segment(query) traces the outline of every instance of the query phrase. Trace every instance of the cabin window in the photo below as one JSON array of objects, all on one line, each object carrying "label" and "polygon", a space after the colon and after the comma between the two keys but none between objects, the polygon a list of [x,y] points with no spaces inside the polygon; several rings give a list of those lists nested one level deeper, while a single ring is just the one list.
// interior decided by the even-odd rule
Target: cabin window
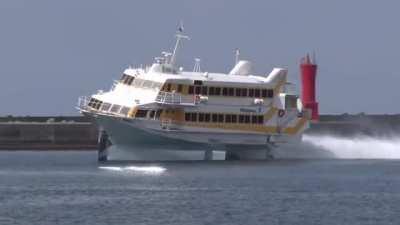
[{"label": "cabin window", "polygon": [[218,114],[212,114],[212,122],[218,122]]},{"label": "cabin window", "polygon": [[254,93],[254,97],[256,97],[257,98],[261,96],[260,93],[261,95],[260,90],[261,89],[255,89]]},{"label": "cabin window", "polygon": [[190,113],[185,113],[185,121],[190,121],[191,117]]},{"label": "cabin window", "polygon": [[151,112],[150,110],[149,116],[152,120],[153,119],[155,115],[155,111],[153,109]]},{"label": "cabin window", "polygon": [[201,90],[201,94],[204,95],[208,95],[208,90],[207,86],[202,86]]},{"label": "cabin window", "polygon": [[262,89],[261,94],[262,98],[266,98],[267,96],[267,90],[266,89]]},{"label": "cabin window", "polygon": [[121,107],[120,105],[115,105],[117,104],[113,105],[112,106],[110,111],[114,113],[118,113]]},{"label": "cabin window", "polygon": [[148,110],[143,110],[139,109],[139,111],[138,109],[135,115],[136,118],[145,118],[147,115]]},{"label": "cabin window", "polygon": [[109,103],[103,103],[101,107],[101,111],[107,111],[111,108],[111,104]]},{"label": "cabin window", "polygon": [[189,86],[188,90],[188,94],[194,94],[194,86]]},{"label": "cabin window", "polygon": [[244,115],[239,115],[239,123],[244,123]]},{"label": "cabin window", "polygon": [[120,114],[125,115],[127,115],[130,109],[129,107],[122,107],[121,111],[120,109]]},{"label": "cabin window", "polygon": [[162,109],[158,109],[156,112],[156,119],[159,119],[161,115],[162,111]]},{"label": "cabin window", "polygon": [[199,117],[198,118],[199,122],[204,122],[205,118],[205,117],[204,113],[199,113]]},{"label": "cabin window", "polygon": [[237,115],[231,115],[232,119],[232,123],[237,123]]},{"label": "cabin window", "polygon": [[209,95],[214,95],[215,91],[215,88],[213,87],[209,87],[209,91],[208,89]]},{"label": "cabin window", "polygon": [[191,121],[193,122],[197,122],[197,113],[191,113]]},{"label": "cabin window", "polygon": [[210,122],[210,114],[208,113],[206,114],[205,115],[205,122]]},{"label": "cabin window", "polygon": [[228,94],[228,88],[223,88],[222,90],[222,94],[223,96],[227,96]]},{"label": "cabin window", "polygon": [[221,88],[220,87],[216,87],[215,90],[215,95],[221,95]]},{"label": "cabin window", "polygon": [[195,86],[195,94],[198,95],[201,93],[201,87],[199,86]]},{"label": "cabin window", "polygon": [[183,89],[183,85],[182,84],[178,84],[177,88],[177,92],[180,93],[181,93]]},{"label": "cabin window", "polygon": [[235,96],[240,97],[241,95],[241,89],[240,88],[236,88],[235,91]]},{"label": "cabin window", "polygon": [[166,87],[166,91],[169,92],[171,91],[171,85],[169,82]]},{"label": "cabin window", "polygon": [[264,120],[264,116],[262,115],[258,116],[257,117],[258,124],[263,124]]},{"label": "cabin window", "polygon": [[247,97],[248,95],[248,89],[247,88],[243,88],[242,91],[242,96]]},{"label": "cabin window", "polygon": [[249,89],[249,97],[254,97],[254,89]]},{"label": "cabin window", "polygon": [[231,123],[232,121],[232,116],[230,114],[226,114],[228,115],[225,115],[225,122],[227,123]]},{"label": "cabin window", "polygon": [[267,92],[267,97],[269,98],[273,98],[274,94],[273,90],[272,89],[268,89]]},{"label": "cabin window", "polygon": [[234,88],[228,88],[228,96],[234,96]]},{"label": "cabin window", "polygon": [[251,123],[254,124],[258,123],[258,120],[256,115],[253,115],[251,118]]},{"label": "cabin window", "polygon": [[245,123],[250,123],[250,116],[249,115],[245,115],[244,117],[245,121]]},{"label": "cabin window", "polygon": [[194,80],[194,85],[201,85],[204,83],[200,80]]},{"label": "cabin window", "polygon": [[223,123],[224,121],[224,115],[222,114],[218,114],[218,122]]}]

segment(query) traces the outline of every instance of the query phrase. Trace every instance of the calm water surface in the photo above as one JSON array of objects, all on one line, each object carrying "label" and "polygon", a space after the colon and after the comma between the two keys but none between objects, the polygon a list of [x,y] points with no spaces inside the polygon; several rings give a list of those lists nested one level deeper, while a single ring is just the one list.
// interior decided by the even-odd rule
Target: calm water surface
[{"label": "calm water surface", "polygon": [[392,224],[400,224],[400,160],[281,160],[270,162],[223,162],[117,163],[97,164],[95,152],[0,152],[0,224],[154,224]]}]

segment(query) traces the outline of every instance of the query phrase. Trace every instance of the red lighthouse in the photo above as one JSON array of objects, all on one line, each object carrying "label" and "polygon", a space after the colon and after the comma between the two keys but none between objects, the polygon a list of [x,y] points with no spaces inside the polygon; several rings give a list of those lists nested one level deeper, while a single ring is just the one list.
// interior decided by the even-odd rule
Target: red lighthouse
[{"label": "red lighthouse", "polygon": [[316,91],[315,86],[317,70],[317,66],[315,63],[315,59],[312,60],[308,54],[307,53],[306,57],[302,58],[300,66],[301,73],[302,89],[301,100],[302,98],[303,107],[311,110],[311,119],[315,121],[319,121],[318,102],[316,102]]}]

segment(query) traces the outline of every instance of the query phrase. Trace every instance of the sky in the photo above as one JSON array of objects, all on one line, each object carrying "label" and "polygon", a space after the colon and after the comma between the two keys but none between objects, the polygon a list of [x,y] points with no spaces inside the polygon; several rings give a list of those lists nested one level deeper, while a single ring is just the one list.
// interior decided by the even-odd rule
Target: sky
[{"label": "sky", "polygon": [[399,97],[400,71],[400,0],[338,0],[332,1],[310,0],[266,0],[258,1],[206,0],[199,1],[181,0],[158,1],[152,0],[137,1],[119,0],[70,0],[66,1],[50,0],[0,0],[0,115],[38,116],[43,115],[77,115],[76,105],[78,97],[111,88],[113,80],[119,79],[124,69],[130,65],[150,64],[163,51],[171,51],[179,21],[183,21],[186,34],[192,39],[184,42],[178,56],[178,63],[188,70],[192,70],[195,58],[201,58],[202,71],[219,72],[229,72],[234,62],[234,50],[239,47],[242,59],[253,61],[255,74],[268,74],[275,66],[289,69],[289,80],[299,85],[299,59],[309,52],[315,52],[318,64],[317,93],[321,114],[361,113],[400,113]]}]

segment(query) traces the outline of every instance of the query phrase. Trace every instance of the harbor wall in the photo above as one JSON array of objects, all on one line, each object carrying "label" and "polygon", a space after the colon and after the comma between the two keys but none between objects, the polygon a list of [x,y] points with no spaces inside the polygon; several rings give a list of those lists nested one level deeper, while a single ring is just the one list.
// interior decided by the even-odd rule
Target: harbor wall
[{"label": "harbor wall", "polygon": [[54,118],[48,117],[33,118],[11,118],[7,121],[3,117],[0,121],[0,150],[25,150],[29,149],[48,150],[79,150],[96,149],[97,145],[98,127],[92,122],[82,117],[70,118],[70,120],[60,120],[56,121]]},{"label": "harbor wall", "polygon": [[[98,129],[95,123],[88,118],[80,116],[74,117],[15,117],[10,116],[6,117],[0,117],[0,150],[30,150],[34,149],[41,150],[88,150],[97,149]],[[360,114],[354,115],[345,114],[341,115],[320,115],[320,122],[313,122],[306,133],[313,134],[326,134],[340,136],[360,135],[379,136],[391,136],[400,134],[400,115],[370,115]]]}]

